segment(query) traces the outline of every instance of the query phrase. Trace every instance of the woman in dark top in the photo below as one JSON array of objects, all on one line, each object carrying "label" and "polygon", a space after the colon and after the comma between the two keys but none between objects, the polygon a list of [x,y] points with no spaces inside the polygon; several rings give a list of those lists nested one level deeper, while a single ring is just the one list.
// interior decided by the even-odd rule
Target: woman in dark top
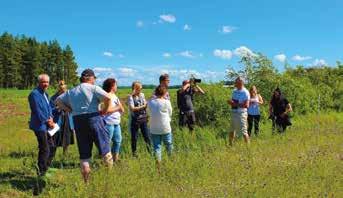
[{"label": "woman in dark top", "polygon": [[290,113],[292,110],[291,104],[289,102],[282,94],[280,89],[278,88],[274,90],[274,92],[272,98],[270,102],[270,110],[269,108],[270,116],[271,120],[272,118],[273,126],[273,132],[274,134],[275,128],[281,133],[285,131],[287,127],[291,125],[290,119],[288,113]]},{"label": "woman in dark top", "polygon": [[58,85],[58,89],[57,93],[52,96],[50,100],[50,106],[52,107],[53,121],[59,125],[60,126],[60,130],[54,135],[55,139],[55,143],[57,147],[63,147],[63,151],[64,155],[67,153],[68,147],[70,144],[74,144],[74,127],[72,119],[72,116],[67,112],[62,111],[56,107],[55,102],[58,97],[67,91],[67,87],[64,82],[65,81],[61,80]]}]

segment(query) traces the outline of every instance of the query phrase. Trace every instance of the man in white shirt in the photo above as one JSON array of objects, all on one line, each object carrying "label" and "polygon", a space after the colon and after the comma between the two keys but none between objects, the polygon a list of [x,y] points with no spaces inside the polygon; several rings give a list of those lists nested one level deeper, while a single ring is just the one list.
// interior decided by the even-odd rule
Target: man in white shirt
[{"label": "man in white shirt", "polygon": [[231,128],[229,134],[229,140],[231,146],[232,144],[237,131],[239,136],[243,134],[245,142],[249,144],[249,136],[247,130],[247,109],[249,106],[250,95],[248,90],[244,87],[244,80],[240,77],[238,77],[235,81],[235,85],[236,89],[234,90],[232,94],[232,98],[228,101],[229,105],[231,105],[232,109],[231,118]]}]

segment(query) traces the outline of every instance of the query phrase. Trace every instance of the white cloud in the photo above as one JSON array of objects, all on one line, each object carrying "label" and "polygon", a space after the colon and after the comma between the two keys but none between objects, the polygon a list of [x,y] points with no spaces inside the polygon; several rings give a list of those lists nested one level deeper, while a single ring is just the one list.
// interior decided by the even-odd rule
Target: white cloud
[{"label": "white cloud", "polygon": [[[182,81],[191,77],[191,75],[195,75],[195,77],[200,78],[205,82],[217,82],[223,80],[225,75],[225,71],[217,71],[210,69],[211,67],[207,70],[203,70],[201,66],[183,66],[181,70],[181,66],[163,65],[128,65],[117,67],[119,66],[94,67],[93,69],[96,74],[97,78],[97,83],[100,84],[107,78],[115,78],[118,82],[119,85],[130,85],[133,81],[138,80],[145,84],[158,84],[158,80],[159,76],[163,73],[169,73],[171,80],[171,84],[174,85],[181,84]],[[79,72],[82,72],[82,68],[80,68]],[[192,68],[198,68],[196,69],[190,69]]]},{"label": "white cloud", "polygon": [[169,53],[163,53],[163,55],[162,56],[166,58],[170,58],[171,56],[171,54]]},{"label": "white cloud", "polygon": [[216,49],[213,51],[213,55],[217,57],[219,57],[223,59],[231,59],[232,57],[232,52],[229,50],[224,50]]},{"label": "white cloud", "polygon": [[187,51],[180,52],[179,55],[184,57],[191,58],[195,58],[195,56],[192,52],[187,50]]},{"label": "white cloud", "polygon": [[159,17],[161,21],[159,22],[165,21],[163,22],[171,23],[175,23],[176,19],[177,18],[173,15],[171,14],[167,14],[165,15],[160,15]]},{"label": "white cloud", "polygon": [[118,68],[118,76],[121,77],[134,77],[136,74],[137,72],[138,71],[132,68],[126,67],[120,67],[122,68]]},{"label": "white cloud", "polygon": [[144,22],[140,20],[136,22],[136,26],[139,28],[140,28],[144,26]]},{"label": "white cloud", "polygon": [[103,52],[103,55],[108,57],[112,57],[114,55],[110,52],[106,51],[107,52]]},{"label": "white cloud", "polygon": [[112,71],[112,68],[106,67],[97,67],[93,68],[93,71],[96,72],[108,72]]},{"label": "white cloud", "polygon": [[192,30],[191,29],[191,27],[187,24],[185,24],[183,28],[183,30],[188,31]]},{"label": "white cloud", "polygon": [[251,50],[245,46],[241,46],[239,47],[234,50],[234,54],[237,56],[242,57],[255,57],[258,55],[254,53],[253,54],[252,50]]},{"label": "white cloud", "polygon": [[308,60],[313,58],[310,56],[304,56],[296,55],[292,57],[292,60],[297,61],[303,61]]},{"label": "white cloud", "polygon": [[123,58],[126,57],[122,54],[118,54],[117,57],[119,58]]},{"label": "white cloud", "polygon": [[285,62],[287,57],[286,56],[285,54],[277,54],[279,55],[275,55],[274,58],[275,59],[280,62],[283,63]]},{"label": "white cloud", "polygon": [[315,59],[312,64],[314,66],[320,66],[318,67],[323,66],[324,66],[328,65],[324,59]]},{"label": "white cloud", "polygon": [[231,26],[222,26],[222,28],[218,31],[221,33],[226,34],[231,33],[238,28]]}]

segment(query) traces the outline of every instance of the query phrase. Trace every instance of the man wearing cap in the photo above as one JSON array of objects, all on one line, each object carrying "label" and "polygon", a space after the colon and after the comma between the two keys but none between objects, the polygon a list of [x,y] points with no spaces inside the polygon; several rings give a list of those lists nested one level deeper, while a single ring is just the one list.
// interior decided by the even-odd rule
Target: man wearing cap
[{"label": "man wearing cap", "polygon": [[101,88],[95,85],[95,80],[96,78],[94,73],[91,69],[87,69],[82,72],[79,85],[68,91],[57,98],[56,103],[59,107],[66,111],[72,112],[75,131],[77,139],[79,154],[80,155],[81,171],[84,181],[88,182],[90,171],[90,159],[91,159],[93,143],[97,146],[103,158],[105,165],[112,168],[113,161],[110,149],[110,139],[99,111],[99,104],[104,101],[104,113],[106,113],[110,107],[110,95]]},{"label": "man wearing cap", "polygon": [[244,87],[244,82],[243,78],[239,77],[235,80],[235,85],[236,89],[232,92],[232,97],[228,102],[232,109],[231,118],[231,128],[229,132],[229,141],[231,146],[237,132],[239,136],[243,135],[246,143],[249,143],[249,136],[247,130],[247,109],[249,106],[250,95],[248,90]]}]

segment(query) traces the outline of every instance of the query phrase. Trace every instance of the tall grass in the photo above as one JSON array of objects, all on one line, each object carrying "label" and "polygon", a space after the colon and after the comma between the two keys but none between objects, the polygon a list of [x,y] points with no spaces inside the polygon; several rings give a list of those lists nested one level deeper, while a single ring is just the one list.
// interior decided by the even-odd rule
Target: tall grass
[{"label": "tall grass", "polygon": [[[123,145],[121,155],[121,161],[110,170],[103,168],[95,150],[93,157],[93,170],[90,183],[86,186],[81,179],[79,169],[77,149],[75,145],[71,146],[68,157],[63,157],[59,148],[53,166],[59,169],[55,176],[49,180],[41,195],[43,197],[343,197],[343,173],[343,113],[327,113],[319,115],[313,114],[294,117],[293,126],[284,135],[271,135],[271,125],[266,119],[261,127],[261,133],[259,137],[253,137],[249,147],[241,140],[237,140],[232,148],[227,145],[227,134],[229,117],[223,117],[215,124],[196,128],[194,136],[186,130],[180,130],[173,122],[174,144],[175,148],[174,153],[170,158],[164,153],[161,175],[157,173],[153,157],[146,152],[142,138],[139,139],[138,148],[139,158],[131,158],[129,135],[127,128],[127,119],[123,118]],[[0,122],[0,197],[31,197],[36,182],[35,167],[37,155],[37,144],[33,133],[27,129],[28,115],[22,116],[13,115]],[[15,111],[29,112],[27,104],[27,91],[2,91],[0,97],[5,99],[1,100],[1,104],[16,104]],[[127,89],[119,93],[120,96],[128,93]],[[1,109],[1,114],[6,110]]]}]

